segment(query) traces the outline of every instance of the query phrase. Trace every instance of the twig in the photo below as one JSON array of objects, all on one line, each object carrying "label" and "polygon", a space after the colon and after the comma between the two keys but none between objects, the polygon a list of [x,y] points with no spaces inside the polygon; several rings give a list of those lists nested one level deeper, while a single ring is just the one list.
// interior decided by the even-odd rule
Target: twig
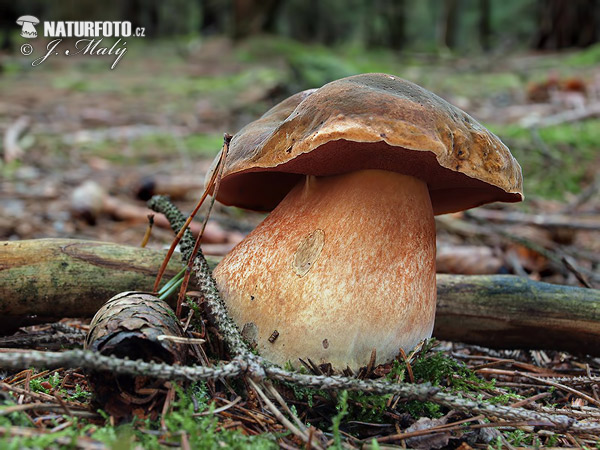
[{"label": "twig", "polygon": [[[52,411],[65,411],[64,405],[53,403],[25,403],[27,404],[14,405],[2,407],[0,410],[0,416],[8,415],[14,412],[19,412],[35,410]],[[100,417],[97,413],[90,411],[86,408],[82,408],[81,410],[73,410],[69,409],[68,415],[71,416],[94,418]]]},{"label": "twig", "polygon": [[[166,196],[156,195],[149,200],[147,204],[149,208],[156,212],[161,213],[165,216],[171,225],[172,230],[177,233],[182,229],[186,220],[181,212]],[[181,258],[183,262],[186,262],[193,248],[195,240],[191,231],[186,229],[179,244],[181,253]]]},{"label": "twig", "polygon": [[213,367],[197,366],[186,366],[159,364],[137,360],[137,361],[106,356],[87,350],[70,350],[62,352],[45,352],[37,351],[0,353],[0,368],[15,369],[26,367],[61,367],[82,368],[99,371],[112,371],[116,373],[130,375],[144,375],[164,379],[179,379],[196,380],[213,379],[221,377],[228,378],[237,376],[245,372],[247,366],[243,361],[235,360],[228,363]]},{"label": "twig", "polygon": [[210,180],[206,187],[204,192],[197,204],[177,233],[160,268],[154,285],[153,292],[157,292],[161,278],[165,271],[169,261],[175,249],[175,248],[186,232],[188,227],[199,210],[201,206],[213,187],[219,172],[220,167],[224,160],[226,149],[231,138],[232,137],[225,133],[224,140],[224,146],[220,154],[220,158],[216,169],[212,175]]},{"label": "twig", "polygon": [[576,264],[571,257],[565,255],[561,259],[567,269],[572,272],[580,283],[584,286],[588,288],[593,288],[593,287],[584,275],[577,269]]},{"label": "twig", "polygon": [[[228,153],[229,146],[232,136],[225,134],[223,146],[221,152],[221,157],[219,163],[215,169],[216,177],[214,184],[214,188],[213,195],[210,202],[209,207],[204,219],[201,230],[197,237],[190,255],[188,255],[187,268],[178,296],[176,311],[176,316],[181,318],[181,312],[191,273],[193,264],[193,260],[200,251],[200,243],[208,222],[209,217],[215,202],[218,190],[219,189],[223,171]],[[211,185],[210,184],[205,188],[208,193],[211,189]]]},{"label": "twig", "polygon": [[600,103],[593,103],[582,109],[568,110],[537,120],[534,126],[537,128],[541,128],[559,125],[565,123],[573,122],[600,115]]},{"label": "twig", "polygon": [[560,228],[590,230],[595,231],[600,230],[600,215],[576,215],[576,216],[565,214],[529,214],[517,211],[505,211],[482,208],[478,208],[468,212],[469,216],[481,219],[506,223],[532,225],[548,228]]},{"label": "twig", "polygon": [[541,393],[533,396],[513,403],[510,405],[513,407],[521,407],[525,405],[529,404],[552,395],[551,393],[547,392],[543,392]]},{"label": "twig", "polygon": [[271,394],[277,401],[284,410],[294,421],[300,430],[304,433],[308,433],[309,437],[307,444],[310,444],[312,432],[309,432],[305,425],[288,406],[287,404],[280,394],[270,381],[263,384]]},{"label": "twig", "polygon": [[219,408],[217,408],[211,411],[212,410],[207,410],[199,413],[195,413],[194,416],[204,416],[216,414],[223,412],[231,408],[241,401],[243,397],[237,396],[234,400],[230,402],[224,399],[218,397],[216,398],[226,402],[227,404]]},{"label": "twig", "polygon": [[[484,224],[502,237],[532,250],[538,253],[554,263],[560,268],[568,269],[565,265],[562,259],[563,255],[558,254],[551,250],[545,248],[539,244],[521,236],[515,236],[501,228],[501,227],[489,222],[483,218],[473,214],[469,210],[464,214],[481,224]],[[594,281],[600,281],[600,275],[579,266],[574,266],[577,271],[584,274]]]},{"label": "twig", "polygon": [[536,377],[528,374],[522,373],[517,372],[518,375],[555,387],[558,389],[571,393],[584,399],[590,403],[600,407],[600,402],[592,397],[575,389],[560,383],[548,379]]},{"label": "twig", "polygon": [[[263,401],[264,401],[268,408],[283,425],[290,431],[295,435],[302,439],[305,443],[309,443],[309,437],[307,433],[300,430],[286,418],[270,400],[262,390],[256,382],[249,378],[248,381],[249,383],[258,394]],[[313,447],[320,449],[323,448],[315,443],[313,443]]]},{"label": "twig", "polygon": [[31,348],[29,347],[45,344],[51,344],[54,346],[65,344],[82,343],[85,335],[77,333],[61,334],[41,333],[39,334],[28,334],[0,337],[0,347],[18,347]]},{"label": "twig", "polygon": [[580,207],[596,196],[600,190],[600,174],[597,174],[594,179],[592,183],[578,195],[574,202],[566,207],[563,212],[567,214],[577,211]]},{"label": "twig", "polygon": [[[397,395],[407,400],[431,401],[452,409],[515,421],[535,421],[540,426],[552,427],[564,431],[600,433],[600,423],[592,423],[573,419],[564,414],[552,413],[539,413],[520,408],[515,408],[468,399],[445,392],[440,388],[425,384],[392,383],[385,381],[353,379],[341,376],[310,375],[291,372],[271,365],[254,354],[255,360],[250,364],[238,358],[229,363],[214,367],[194,366],[175,366],[103,356],[91,351],[75,350],[56,352],[0,353],[0,367],[14,369],[24,367],[79,367],[94,370],[108,370],[119,374],[142,375],[165,379],[176,379],[199,380],[236,377],[245,373],[257,380],[266,378],[293,383],[301,386],[331,390],[351,390],[380,395]],[[257,367],[262,362],[265,366]]]},{"label": "twig", "polygon": [[145,248],[150,238],[152,230],[154,223],[154,214],[149,214],[147,215],[148,219],[148,224],[143,238],[140,247]]}]

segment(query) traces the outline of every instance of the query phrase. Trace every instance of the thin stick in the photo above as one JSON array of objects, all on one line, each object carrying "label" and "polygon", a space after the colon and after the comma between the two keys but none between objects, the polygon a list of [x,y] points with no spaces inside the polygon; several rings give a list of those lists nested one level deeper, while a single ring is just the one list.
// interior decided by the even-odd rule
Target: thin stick
[{"label": "thin stick", "polygon": [[[249,383],[258,394],[265,403],[270,411],[274,414],[277,419],[290,431],[295,435],[302,439],[305,443],[309,443],[309,437],[307,433],[301,431],[282,414],[278,409],[270,400],[262,390],[257,383],[250,378],[247,379]],[[322,447],[316,443],[312,443],[313,447],[318,449],[322,449]]]},{"label": "thin stick", "polygon": [[564,432],[568,430],[577,433],[593,433],[600,434],[600,423],[576,420],[569,417],[561,410],[553,409],[546,409],[542,412],[531,411],[526,409],[492,404],[459,396],[451,393],[444,392],[442,388],[424,384],[392,383],[385,381],[352,379],[340,376],[319,376],[290,372],[270,364],[260,357],[250,353],[251,360],[235,359],[229,363],[214,367],[198,366],[182,366],[152,363],[139,360],[135,361],[106,356],[88,350],[70,350],[62,352],[46,352],[32,351],[28,352],[0,353],[0,367],[5,368],[36,367],[55,367],[59,366],[78,367],[95,370],[106,370],[121,374],[143,375],[172,380],[177,379],[199,380],[204,379],[230,378],[247,374],[258,380],[267,378],[318,389],[351,390],[369,393],[398,395],[407,400],[432,401],[449,408],[514,421],[536,422],[536,426],[550,427]]},{"label": "thin stick", "polygon": [[294,421],[300,430],[304,433],[308,433],[308,430],[305,425],[290,409],[285,401],[281,396],[275,387],[273,386],[271,382],[265,382],[264,385],[267,389],[273,396],[284,410]]},{"label": "thin stick", "polygon": [[[15,412],[19,412],[35,410],[54,411],[61,411],[65,412],[65,409],[63,405],[54,403],[26,403],[28,404],[10,405],[12,406],[3,407],[0,411],[0,416],[8,415]],[[89,413],[89,416],[94,417],[98,417],[98,414],[90,411],[86,408],[82,408],[81,412],[82,411]],[[68,415],[72,416],[76,413],[81,411],[77,411],[68,410]]]},{"label": "thin stick", "polygon": [[[159,284],[174,251],[177,245],[180,241],[188,227],[199,210],[214,185],[218,171],[219,170],[215,170],[202,196],[189,216],[186,221],[177,234],[171,245],[167,254],[160,268],[153,288],[153,292],[157,292]],[[223,155],[223,150],[216,168],[220,167],[224,160]],[[230,135],[226,135],[226,139]]]},{"label": "thin stick", "polygon": [[540,378],[524,373],[516,372],[516,375],[525,377],[539,382],[545,384],[549,385],[576,395],[595,405],[600,407],[600,401],[599,401],[588,395],[575,389],[560,383],[555,382],[548,379]]},{"label": "thin stick", "polygon": [[154,223],[154,214],[148,214],[148,223],[142,242],[140,246],[143,248],[145,248],[149,240]]},{"label": "thin stick", "polygon": [[176,310],[176,316],[180,319],[183,304],[193,266],[195,256],[200,250],[200,243],[211,212],[214,205],[220,184],[224,167],[225,167],[229,146],[232,136],[225,134],[223,146],[221,152],[221,158],[215,170],[216,177],[213,194],[200,232],[197,237],[192,251],[188,258],[187,269],[179,292]]}]

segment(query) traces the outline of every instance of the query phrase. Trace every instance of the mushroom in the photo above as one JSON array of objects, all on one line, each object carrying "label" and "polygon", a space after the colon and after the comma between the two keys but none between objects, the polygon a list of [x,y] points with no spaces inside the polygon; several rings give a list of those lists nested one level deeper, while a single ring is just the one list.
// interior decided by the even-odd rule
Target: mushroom
[{"label": "mushroom", "polygon": [[25,38],[33,38],[37,37],[37,32],[34,26],[39,23],[39,19],[33,16],[25,15],[27,16],[22,16],[17,19],[16,23],[22,26],[21,36]]},{"label": "mushroom", "polygon": [[242,330],[264,356],[279,365],[306,357],[317,363],[330,363],[339,370],[349,367],[354,370],[367,364],[374,348],[378,364],[393,359],[401,348],[407,352],[433,333],[436,300],[434,215],[458,211],[495,201],[517,202],[523,199],[521,168],[502,141],[461,110],[415,84],[387,74],[363,74],[334,81],[318,89],[301,92],[280,103],[240,131],[232,138],[217,198],[223,204],[273,212],[220,262],[213,274],[231,315]]}]

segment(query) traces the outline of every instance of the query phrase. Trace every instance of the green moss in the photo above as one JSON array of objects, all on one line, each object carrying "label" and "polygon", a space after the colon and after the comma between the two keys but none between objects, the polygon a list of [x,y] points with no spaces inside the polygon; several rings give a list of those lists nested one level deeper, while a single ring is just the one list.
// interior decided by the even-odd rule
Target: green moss
[{"label": "green moss", "polygon": [[[178,389],[172,411],[162,416],[167,430],[161,430],[161,424],[146,420],[118,426],[111,426],[108,421],[108,416],[103,414],[108,423],[100,427],[90,425],[72,418],[73,425],[63,431],[31,437],[0,437],[0,448],[7,449],[29,448],[34,449],[69,449],[75,447],[74,443],[78,437],[86,437],[103,443],[109,448],[124,450],[138,448],[155,450],[181,446],[181,434],[186,434],[191,448],[198,449],[272,449],[278,448],[275,436],[267,433],[256,436],[247,436],[238,431],[218,430],[218,421],[214,415],[196,416],[197,412],[210,411],[214,408],[209,403],[209,397],[205,384],[194,384],[185,391]],[[31,422],[24,413],[14,413],[0,417],[0,426],[30,426]],[[199,409],[195,410],[194,401],[199,405]]]},{"label": "green moss", "polygon": [[212,134],[193,134],[184,138],[185,145],[193,154],[197,155],[213,157],[219,152],[223,144],[223,135],[218,133]]},{"label": "green moss", "polygon": [[571,66],[592,66],[597,65],[600,61],[600,44],[596,44],[574,54],[569,57],[564,63]]},{"label": "green moss", "polygon": [[202,133],[194,134],[181,138],[157,129],[156,133],[147,134],[129,139],[108,138],[100,140],[94,140],[80,144],[80,148],[83,153],[100,156],[117,164],[134,164],[147,161],[148,162],[155,160],[157,155],[162,158],[172,155],[178,155],[183,152],[190,156],[214,157],[221,150],[223,135],[219,133],[206,134]]},{"label": "green moss", "polygon": [[503,394],[487,399],[488,402],[494,404],[508,405],[509,403],[521,400],[525,397],[523,397],[512,392],[508,392]]},{"label": "green moss", "polygon": [[[291,389],[294,395],[297,400],[307,402],[309,408],[313,408],[314,404],[314,399],[315,395],[328,399],[332,398],[327,391],[314,389],[312,388],[300,386],[294,383],[283,381],[282,380],[281,384]],[[303,374],[307,373],[306,369],[302,365],[297,371],[289,360],[284,366],[285,370],[292,371],[296,371]]]},{"label": "green moss", "polygon": [[600,163],[600,155],[598,144],[600,140],[600,120],[594,119],[571,124],[563,124],[544,128],[534,131],[516,125],[502,126],[489,125],[490,129],[502,139],[509,147],[512,153],[522,166],[524,178],[525,195],[530,194],[548,198],[564,199],[565,193],[575,193],[579,192],[587,179]]},{"label": "green moss", "polygon": [[348,391],[342,391],[338,397],[338,403],[336,407],[338,413],[333,417],[331,431],[332,429],[334,440],[334,445],[329,448],[342,449],[342,442],[340,430],[340,426],[344,418],[348,413]]},{"label": "green moss", "polygon": [[[35,378],[30,381],[30,389],[34,392],[40,392],[48,394],[54,389],[59,386],[61,382],[61,378],[58,372],[53,373],[44,377]],[[52,388],[48,389],[42,386],[43,383],[49,383]]]}]

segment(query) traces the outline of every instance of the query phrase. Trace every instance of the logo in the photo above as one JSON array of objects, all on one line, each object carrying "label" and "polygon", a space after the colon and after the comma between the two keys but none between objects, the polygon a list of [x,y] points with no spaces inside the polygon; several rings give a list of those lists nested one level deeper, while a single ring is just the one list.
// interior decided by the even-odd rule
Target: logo
[{"label": "logo", "polygon": [[[48,21],[43,23],[43,37],[52,38],[47,44],[43,54],[32,61],[31,65],[35,67],[40,65],[52,57],[63,55],[67,57],[78,55],[86,55],[98,57],[113,56],[113,61],[109,69],[114,69],[121,60],[127,51],[127,43],[126,39],[144,37],[146,30],[142,27],[133,28],[131,22],[127,21]],[[33,39],[38,37],[35,25],[41,24],[40,20],[33,16],[20,16],[15,23],[22,26],[21,36],[27,39]],[[21,53],[25,56],[33,55],[34,49],[31,44],[26,43],[21,46]],[[62,38],[77,38],[72,47],[68,49]],[[103,42],[106,37],[109,43]]]},{"label": "logo", "polygon": [[22,16],[17,19],[16,23],[22,26],[21,36],[25,38],[31,39],[37,37],[37,32],[35,28],[35,25],[39,24],[39,19],[33,16]]}]

